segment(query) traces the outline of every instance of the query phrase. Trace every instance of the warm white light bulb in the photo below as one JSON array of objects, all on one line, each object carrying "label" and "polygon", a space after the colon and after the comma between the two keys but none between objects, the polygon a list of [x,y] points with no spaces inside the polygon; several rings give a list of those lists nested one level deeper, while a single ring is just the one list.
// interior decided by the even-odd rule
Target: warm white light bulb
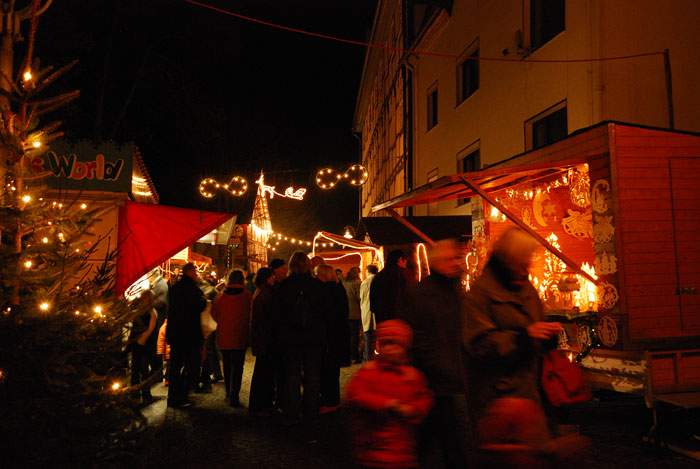
[{"label": "warm white light bulb", "polygon": [[41,141],[37,140],[35,140],[32,142],[32,146],[36,149],[40,148],[42,145]]},{"label": "warm white light bulb", "polygon": [[45,312],[49,310],[50,306],[51,305],[47,302],[41,302],[39,306],[40,310]]},{"label": "warm white light bulb", "polygon": [[33,266],[33,262],[30,260],[26,260],[24,263],[24,267],[28,269],[29,269]]},{"label": "warm white light bulb", "polygon": [[103,310],[102,306],[100,305],[95,305],[93,309],[94,312],[98,314],[101,314]]},{"label": "warm white light bulb", "polygon": [[23,202],[26,204],[30,202],[31,202],[32,198],[31,195],[27,194],[26,194],[21,197],[22,202]]},{"label": "warm white light bulb", "polygon": [[42,243],[47,244],[49,243],[49,241],[48,237],[43,237],[42,239]]},{"label": "warm white light bulb", "polygon": [[33,75],[30,69],[27,69],[23,74],[23,80],[26,82],[30,81],[33,79]]},{"label": "warm white light bulb", "polygon": [[115,382],[112,383],[111,388],[114,391],[116,391],[120,389],[121,387],[121,383],[115,381]]},{"label": "warm white light bulb", "polygon": [[85,209],[87,208],[87,204],[85,203],[81,203],[80,208],[84,210]]}]

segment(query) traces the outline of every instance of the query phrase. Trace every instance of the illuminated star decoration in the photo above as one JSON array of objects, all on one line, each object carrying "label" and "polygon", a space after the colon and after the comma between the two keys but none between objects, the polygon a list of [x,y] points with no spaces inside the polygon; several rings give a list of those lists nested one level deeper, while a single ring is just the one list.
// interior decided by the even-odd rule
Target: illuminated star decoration
[{"label": "illuminated star decoration", "polygon": [[331,189],[342,180],[346,180],[351,186],[360,186],[366,183],[369,174],[366,168],[358,163],[351,166],[342,174],[337,172],[331,168],[324,168],[319,170],[316,175],[316,184],[322,189]]},{"label": "illuminated star decoration", "polygon": [[264,175],[262,171],[261,172],[260,177],[254,182],[259,185],[261,195],[269,194],[269,198],[272,199],[276,196],[285,198],[289,198],[302,201],[307,190],[304,188],[299,188],[295,190],[293,186],[287,187],[283,193],[278,192],[275,190],[275,186],[270,186],[265,184],[264,179]]},{"label": "illuminated star decoration", "polygon": [[235,176],[226,184],[222,184],[211,178],[206,178],[201,181],[199,187],[199,191],[202,196],[206,198],[213,198],[216,191],[222,189],[228,191],[231,195],[239,197],[243,195],[247,191],[248,187],[246,179],[240,176]]}]

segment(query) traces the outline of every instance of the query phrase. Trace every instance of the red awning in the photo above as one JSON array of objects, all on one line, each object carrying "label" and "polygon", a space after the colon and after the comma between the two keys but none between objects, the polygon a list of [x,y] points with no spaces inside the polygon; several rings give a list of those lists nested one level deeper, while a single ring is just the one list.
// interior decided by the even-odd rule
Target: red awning
[{"label": "red awning", "polygon": [[232,214],[179,208],[169,206],[129,202],[119,209],[116,292],[119,296],[137,279],[178,252],[194,243],[203,236],[232,218]]},{"label": "red awning", "polygon": [[403,207],[471,197],[477,195],[473,190],[465,185],[460,177],[464,176],[468,178],[487,192],[494,192],[514,186],[520,183],[534,181],[586,162],[584,157],[554,161],[541,161],[534,163],[506,167],[502,166],[491,168],[485,170],[445,176],[392,199],[372,207],[372,212]]}]

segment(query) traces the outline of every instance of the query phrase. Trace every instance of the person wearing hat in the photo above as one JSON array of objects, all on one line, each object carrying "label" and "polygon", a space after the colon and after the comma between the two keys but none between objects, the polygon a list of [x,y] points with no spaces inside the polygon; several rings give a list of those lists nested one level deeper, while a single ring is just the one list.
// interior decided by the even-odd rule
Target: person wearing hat
[{"label": "person wearing hat", "polygon": [[417,467],[415,432],[417,426],[427,415],[433,403],[432,394],[427,385],[424,375],[408,363],[407,351],[411,345],[412,335],[411,327],[403,321],[394,319],[378,324],[376,332],[378,354],[376,359],[365,363],[349,382],[346,393],[347,402],[356,409],[353,432],[354,442],[354,455],[357,463],[363,467],[386,468],[406,468]]},{"label": "person wearing hat", "polygon": [[287,263],[282,259],[276,258],[272,259],[268,265],[268,267],[272,270],[275,284],[278,284],[287,277],[288,273],[288,268]]}]

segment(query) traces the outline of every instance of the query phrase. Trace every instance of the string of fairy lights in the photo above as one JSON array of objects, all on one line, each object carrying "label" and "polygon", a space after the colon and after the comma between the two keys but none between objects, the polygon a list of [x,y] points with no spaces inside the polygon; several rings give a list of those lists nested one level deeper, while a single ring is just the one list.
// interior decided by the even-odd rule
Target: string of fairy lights
[{"label": "string of fairy lights", "polygon": [[[319,188],[325,190],[331,189],[340,183],[346,182],[351,186],[358,187],[363,185],[367,182],[369,174],[366,168],[360,164],[353,164],[342,172],[330,167],[319,169],[316,174],[316,183]],[[213,199],[220,190],[234,197],[242,197],[248,190],[249,186],[247,180],[242,176],[236,175],[231,177],[226,184],[211,177],[204,178],[199,182],[198,191],[201,196],[207,199]],[[255,182],[262,194],[268,195],[271,200],[275,196],[299,200],[303,200],[306,189],[290,186],[283,192],[276,191],[274,186],[266,185],[262,171],[260,177]]]},{"label": "string of fairy lights", "polygon": [[331,168],[324,168],[319,170],[316,174],[316,184],[322,189],[331,189],[341,182],[346,181],[352,186],[360,187],[367,182],[369,174],[366,168],[359,164],[354,164],[348,168],[345,172],[341,173]]},{"label": "string of fairy lights", "polygon": [[[290,236],[284,234],[279,232],[266,232],[268,240],[266,247],[275,252],[280,243],[284,242],[301,247],[313,247],[320,248],[335,247],[337,243],[331,242],[322,242],[316,241],[316,242]],[[253,224],[253,229],[256,230],[265,231]]]}]

